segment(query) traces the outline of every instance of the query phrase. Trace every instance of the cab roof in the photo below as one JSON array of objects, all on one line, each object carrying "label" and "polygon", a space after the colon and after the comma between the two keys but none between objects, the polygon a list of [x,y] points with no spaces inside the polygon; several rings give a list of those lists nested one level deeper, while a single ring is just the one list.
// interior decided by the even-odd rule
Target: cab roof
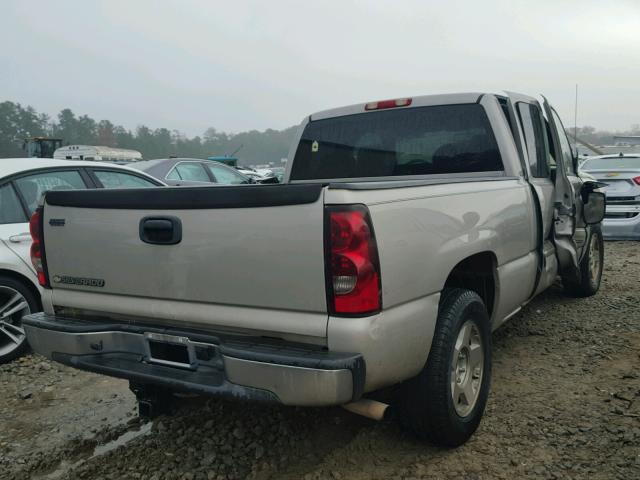
[{"label": "cab roof", "polygon": [[[423,106],[431,106],[470,103],[476,103],[485,94],[480,92],[470,92],[468,93],[438,94],[418,96],[402,97],[402,99],[410,98],[411,102],[409,106],[401,106],[396,108],[409,108]],[[365,113],[365,109],[366,105],[374,102],[365,102],[321,111],[315,113],[310,116],[311,121],[360,113]],[[491,95],[496,95],[492,92]]]}]

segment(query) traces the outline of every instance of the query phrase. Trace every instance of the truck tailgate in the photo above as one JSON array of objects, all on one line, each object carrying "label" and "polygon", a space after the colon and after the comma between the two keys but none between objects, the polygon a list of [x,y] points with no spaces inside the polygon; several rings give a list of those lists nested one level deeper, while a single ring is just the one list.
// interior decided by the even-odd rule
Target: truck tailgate
[{"label": "truck tailgate", "polygon": [[[208,324],[217,325],[228,323],[229,307],[271,309],[316,314],[318,320],[305,332],[311,335],[325,334],[327,313],[324,272],[322,187],[318,185],[271,185],[263,186],[167,188],[136,190],[54,191],[46,195],[43,222],[46,259],[54,304],[71,307],[83,305],[82,296],[113,295],[114,311],[122,312],[122,305],[133,305],[135,312],[135,298],[140,299],[141,304],[153,300],[158,306],[165,304],[177,321],[202,323],[202,318],[189,318],[189,308],[185,308],[183,317],[177,318],[180,310],[174,302],[191,302],[202,307],[211,306]],[[164,219],[173,216],[181,225],[181,238],[177,244],[149,244],[142,240],[141,221],[148,217]],[[256,311],[249,326],[245,318],[242,327],[262,329],[260,312]],[[118,305],[118,296],[128,296]],[[222,319],[218,312],[227,312]]]}]

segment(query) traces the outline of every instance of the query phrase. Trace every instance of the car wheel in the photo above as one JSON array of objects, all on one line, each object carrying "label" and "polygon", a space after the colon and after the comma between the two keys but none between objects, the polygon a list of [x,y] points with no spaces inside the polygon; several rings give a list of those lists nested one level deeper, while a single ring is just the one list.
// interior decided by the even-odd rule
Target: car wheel
[{"label": "car wheel", "polygon": [[16,358],[25,352],[28,347],[26,336],[22,324],[22,317],[32,312],[40,311],[39,302],[30,289],[21,282],[13,278],[4,276],[0,276],[0,363],[6,363]]},{"label": "car wheel", "polygon": [[491,366],[491,334],[490,321],[484,303],[477,293],[468,289],[445,289],[442,293],[436,327],[427,361],[422,371],[403,386],[399,412],[401,422],[420,437],[426,439],[439,446],[456,447],[466,442],[478,427],[486,405],[490,386]]},{"label": "car wheel", "polygon": [[595,225],[591,227],[591,233],[587,250],[579,266],[579,274],[578,281],[563,278],[563,283],[568,294],[577,297],[586,297],[594,295],[598,291],[600,286],[604,263],[604,243],[600,225]]}]

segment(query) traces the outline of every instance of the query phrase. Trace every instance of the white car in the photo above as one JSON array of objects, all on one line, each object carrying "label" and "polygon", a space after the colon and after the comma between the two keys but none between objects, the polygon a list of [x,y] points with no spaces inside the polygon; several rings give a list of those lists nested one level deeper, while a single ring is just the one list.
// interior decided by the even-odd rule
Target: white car
[{"label": "white car", "polygon": [[161,186],[165,184],[143,173],[126,167],[92,161],[77,161],[31,158],[0,159],[0,363],[6,362],[20,355],[28,347],[21,321],[23,315],[41,310],[40,289],[37,276],[30,258],[31,238],[28,221],[38,204],[41,195],[48,190],[111,188],[139,188]]}]

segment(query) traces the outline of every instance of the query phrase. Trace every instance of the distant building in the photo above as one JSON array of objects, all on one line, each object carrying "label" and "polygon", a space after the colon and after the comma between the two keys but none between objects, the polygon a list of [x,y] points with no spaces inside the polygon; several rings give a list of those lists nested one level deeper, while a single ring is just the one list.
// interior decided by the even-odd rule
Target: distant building
[{"label": "distant building", "polygon": [[640,135],[614,135],[614,141],[616,145],[633,146],[640,145]]},{"label": "distant building", "polygon": [[615,154],[621,154],[640,153],[640,143],[636,144],[623,144],[604,146],[598,146],[599,150],[601,150],[602,154],[608,155]]}]

